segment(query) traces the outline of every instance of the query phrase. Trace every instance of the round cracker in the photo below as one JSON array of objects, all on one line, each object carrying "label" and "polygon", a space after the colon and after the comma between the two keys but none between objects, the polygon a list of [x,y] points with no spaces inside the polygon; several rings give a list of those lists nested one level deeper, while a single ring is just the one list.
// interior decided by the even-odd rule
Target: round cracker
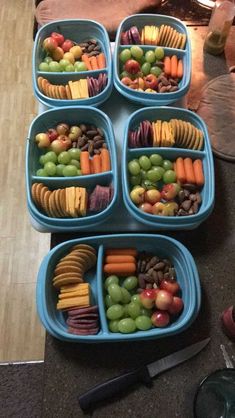
[{"label": "round cracker", "polygon": [[62,189],[59,189],[55,190],[55,202],[57,210],[60,216],[60,217],[64,217],[64,213],[61,207],[60,202],[60,190]]},{"label": "round cracker", "polygon": [[59,87],[59,94],[61,99],[66,99],[67,97],[66,90],[65,86],[61,85]]},{"label": "round cracker", "polygon": [[158,37],[159,41],[159,45],[162,45],[162,36],[165,25],[161,25],[160,27],[159,34],[159,39]]},{"label": "round cracker", "polygon": [[36,199],[38,203],[39,206],[41,206],[41,192],[42,190],[45,186],[41,183],[37,183],[37,185],[35,189]]},{"label": "round cracker", "polygon": [[66,94],[66,96],[68,100],[72,100],[71,92],[69,87],[70,86],[66,84],[65,88]]},{"label": "round cracker", "polygon": [[50,196],[51,192],[50,190],[49,190],[45,192],[43,202],[42,200],[42,205],[45,212],[46,212],[47,216],[51,217],[52,216],[50,212],[49,201]]},{"label": "round cracker", "polygon": [[192,148],[193,150],[197,150],[198,148],[198,147],[200,140],[200,136],[197,128],[195,126],[194,129],[194,142]]},{"label": "round cracker", "polygon": [[38,198],[37,193],[36,195],[36,190],[38,183],[34,183],[31,187],[31,192],[32,198],[35,204],[38,205],[39,205]]},{"label": "round cracker", "polygon": [[49,83],[47,79],[43,78],[42,83],[42,91],[47,97],[48,93],[48,89]]},{"label": "round cracker", "polygon": [[187,38],[185,34],[182,34],[182,38],[181,42],[180,49],[185,49],[186,42]]},{"label": "round cracker", "polygon": [[77,267],[70,264],[69,266],[65,265],[61,265],[57,266],[55,270],[54,271],[54,275],[55,277],[60,275],[64,273],[76,273],[80,275],[82,275],[82,274],[81,270]]},{"label": "round cracker", "polygon": [[39,76],[37,79],[38,87],[40,91],[44,90],[42,89],[42,85],[43,77]]},{"label": "round cracker", "polygon": [[82,283],[83,281],[83,279],[75,276],[70,275],[69,277],[66,277],[58,279],[59,276],[56,276],[57,280],[53,281],[53,286],[57,288],[61,288],[59,287],[69,284]]},{"label": "round cracker", "polygon": [[164,28],[162,35],[162,41],[161,41],[163,46],[165,46],[165,42],[168,32],[168,31],[170,27],[169,27],[167,24]]},{"label": "round cracker", "polygon": [[173,28],[169,26],[168,27],[168,28],[165,40],[165,46],[168,47],[169,45],[169,41],[172,36]]},{"label": "round cracker", "polygon": [[174,32],[174,30],[175,29],[171,28],[167,41],[167,46],[170,47],[171,47],[171,43]]},{"label": "round cracker", "polygon": [[72,249],[73,250],[77,250],[82,249],[89,250],[95,254],[96,256],[96,252],[95,248],[87,244],[77,244],[73,246]]}]

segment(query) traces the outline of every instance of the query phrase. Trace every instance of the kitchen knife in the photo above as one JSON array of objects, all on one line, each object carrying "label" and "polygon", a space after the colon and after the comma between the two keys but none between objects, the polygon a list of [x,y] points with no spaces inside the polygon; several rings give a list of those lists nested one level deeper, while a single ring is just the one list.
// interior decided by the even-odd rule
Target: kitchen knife
[{"label": "kitchen knife", "polygon": [[194,356],[202,350],[209,342],[211,338],[208,338],[203,340],[158,360],[134,370],[127,372],[95,386],[80,396],[78,400],[81,408],[84,411],[92,408],[95,403],[99,402],[118,394],[128,389],[129,387],[138,383],[143,383],[148,386],[152,385],[152,378],[157,375],[165,371],[178,365]]}]

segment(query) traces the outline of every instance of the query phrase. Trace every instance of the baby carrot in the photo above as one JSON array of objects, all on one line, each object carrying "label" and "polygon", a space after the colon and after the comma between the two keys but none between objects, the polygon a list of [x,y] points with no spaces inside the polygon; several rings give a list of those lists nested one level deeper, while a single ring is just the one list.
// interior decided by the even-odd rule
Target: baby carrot
[{"label": "baby carrot", "polygon": [[186,181],[186,175],[185,171],[183,158],[180,157],[176,159],[176,172],[177,180],[181,182],[179,183],[185,183]]},{"label": "baby carrot", "polygon": [[174,54],[171,58],[171,76],[172,78],[176,78],[177,76],[178,60],[177,56],[175,55]]},{"label": "baby carrot", "polygon": [[186,177],[186,182],[188,183],[195,184],[196,182],[196,181],[194,173],[193,163],[191,158],[186,158],[182,161],[184,161],[184,166]]},{"label": "baby carrot", "polygon": [[104,53],[100,53],[97,57],[98,67],[100,69],[106,68],[106,62],[105,55]]},{"label": "baby carrot", "polygon": [[82,151],[80,155],[80,160],[82,175],[86,175],[91,174],[90,166],[89,153],[88,151]]},{"label": "baby carrot", "polygon": [[205,181],[204,177],[202,161],[200,159],[196,159],[193,163],[194,174],[195,176],[196,184],[200,187],[202,187],[203,186]]},{"label": "baby carrot", "polygon": [[83,54],[81,58],[82,58],[82,60],[86,65],[88,69],[88,70],[92,70],[92,69],[89,58],[87,55],[88,54]]},{"label": "baby carrot", "polygon": [[134,274],[136,270],[136,264],[134,263],[110,263],[104,265],[104,272],[107,274],[115,274],[119,276],[124,276],[132,274]]},{"label": "baby carrot", "polygon": [[90,166],[90,172],[91,174],[95,174],[94,167],[94,163],[93,159],[91,159],[89,160]]},{"label": "baby carrot", "polygon": [[92,159],[94,174],[102,173],[101,172],[101,159],[100,155],[96,154],[98,155],[94,155],[93,159]]},{"label": "baby carrot", "polygon": [[183,61],[181,60],[178,61],[177,74],[177,78],[181,79],[183,76]]},{"label": "baby carrot", "polygon": [[96,70],[99,69],[97,59],[95,56],[91,56],[93,57],[90,57],[90,62],[92,70]]},{"label": "baby carrot", "polygon": [[171,60],[169,56],[166,56],[164,59],[164,73],[167,75],[171,75]]},{"label": "baby carrot", "polygon": [[135,263],[135,257],[134,257],[130,255],[108,255],[110,256],[106,256],[105,260],[105,264],[120,263]]},{"label": "baby carrot", "polygon": [[131,255],[135,257],[137,256],[137,250],[134,248],[110,248],[106,250],[105,253],[106,256],[111,255]]},{"label": "baby carrot", "polygon": [[110,159],[109,151],[105,148],[102,148],[101,151],[101,171],[103,172],[110,171],[111,168]]}]

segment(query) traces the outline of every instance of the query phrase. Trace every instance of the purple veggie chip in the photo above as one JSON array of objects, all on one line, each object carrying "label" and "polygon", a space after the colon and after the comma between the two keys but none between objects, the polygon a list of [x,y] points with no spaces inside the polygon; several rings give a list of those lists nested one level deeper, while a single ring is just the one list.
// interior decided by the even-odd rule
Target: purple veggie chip
[{"label": "purple veggie chip", "polygon": [[121,35],[121,44],[124,45],[129,45],[129,39],[127,33],[128,32],[122,32]]},{"label": "purple veggie chip", "polygon": [[129,30],[127,31],[128,43],[130,45],[132,45],[133,39],[132,41],[131,31]]},{"label": "purple veggie chip", "polygon": [[82,313],[80,314],[87,313],[97,313],[98,311],[98,305],[92,305],[94,306],[90,306],[81,308],[70,309],[67,311],[69,316],[72,315],[70,316],[76,315]]},{"label": "purple veggie chip", "polygon": [[99,329],[98,327],[93,329],[76,329],[72,327],[69,327],[68,330],[68,332],[73,334],[80,335],[94,335],[98,333]]},{"label": "purple veggie chip", "polygon": [[134,26],[130,28],[131,36],[132,36],[133,44],[135,44],[140,45],[141,44],[141,40],[139,32],[136,26]]},{"label": "purple veggie chip", "polygon": [[72,328],[81,329],[93,329],[97,327],[98,326],[97,321],[93,321],[93,323],[85,323],[81,324],[80,322],[80,324],[76,323],[75,322],[68,319],[66,323],[67,323],[67,325],[74,327]]}]

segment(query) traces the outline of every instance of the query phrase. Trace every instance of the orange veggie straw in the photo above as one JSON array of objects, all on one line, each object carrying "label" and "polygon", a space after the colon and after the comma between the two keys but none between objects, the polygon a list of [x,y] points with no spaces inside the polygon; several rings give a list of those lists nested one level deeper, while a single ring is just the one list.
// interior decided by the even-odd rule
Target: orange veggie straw
[{"label": "orange veggie straw", "polygon": [[138,255],[137,250],[134,248],[110,248],[106,250],[105,253],[106,256],[111,255],[131,255],[135,257]]},{"label": "orange veggie straw", "polygon": [[171,75],[171,60],[169,56],[166,56],[164,59],[164,71],[166,75]]},{"label": "orange veggie straw", "polygon": [[183,158],[180,157],[176,159],[176,172],[177,180],[181,181],[179,182],[181,183],[185,183],[186,181],[186,176],[185,171]]},{"label": "orange veggie straw", "polygon": [[93,56],[89,58],[92,70],[96,70],[99,69],[97,59],[95,56]]},{"label": "orange veggie straw", "polygon": [[101,151],[101,171],[104,172],[109,171],[111,170],[110,157],[109,152],[106,148],[102,148]]},{"label": "orange veggie straw", "polygon": [[202,187],[204,185],[205,179],[204,180],[203,166],[202,161],[199,159],[198,159],[193,162],[193,166],[194,172],[196,183],[199,187]]},{"label": "orange veggie straw", "polygon": [[175,55],[174,54],[171,58],[171,76],[172,78],[176,78],[177,76],[178,60],[177,56]]},{"label": "orange veggie straw", "polygon": [[186,177],[186,182],[188,183],[195,184],[196,182],[195,176],[194,173],[193,163],[191,158],[185,158],[184,161],[184,166]]},{"label": "orange veggie straw", "polygon": [[93,160],[92,159],[94,174],[96,174],[101,173],[102,169],[101,171],[101,159],[100,155],[94,155]]},{"label": "orange veggie straw", "polygon": [[87,151],[82,151],[80,155],[80,160],[82,175],[86,175],[91,174],[90,162],[89,157],[89,152]]},{"label": "orange veggie straw", "polygon": [[105,54],[101,52],[97,57],[98,67],[100,69],[106,68],[106,61]]},{"label": "orange veggie straw", "polygon": [[88,54],[83,54],[81,58],[82,60],[86,65],[88,69],[88,70],[92,70],[92,69],[89,58],[87,55]]},{"label": "orange veggie straw", "polygon": [[105,260],[105,264],[120,263],[135,263],[135,257],[134,257],[130,255],[108,255],[110,256],[106,256]]},{"label": "orange veggie straw", "polygon": [[181,60],[178,61],[177,74],[177,78],[181,79],[183,76],[183,61]]}]

